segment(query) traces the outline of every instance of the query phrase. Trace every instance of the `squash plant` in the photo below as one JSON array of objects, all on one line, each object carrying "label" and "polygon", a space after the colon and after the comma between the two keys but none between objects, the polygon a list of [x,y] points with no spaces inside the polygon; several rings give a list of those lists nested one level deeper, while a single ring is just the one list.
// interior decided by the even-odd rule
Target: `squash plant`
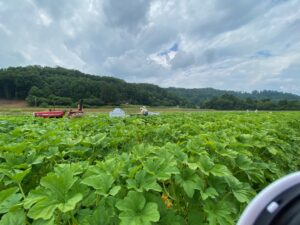
[{"label": "squash plant", "polygon": [[246,205],[262,189],[271,182],[288,173],[299,169],[300,141],[300,112],[270,113],[210,113],[181,113],[167,114],[156,117],[110,119],[106,116],[89,116],[76,120],[63,119],[55,120],[33,118],[24,116],[18,117],[0,117],[0,225],[21,225],[25,224],[42,225],[78,225],[153,225],[201,225],[228,225],[235,224]]}]

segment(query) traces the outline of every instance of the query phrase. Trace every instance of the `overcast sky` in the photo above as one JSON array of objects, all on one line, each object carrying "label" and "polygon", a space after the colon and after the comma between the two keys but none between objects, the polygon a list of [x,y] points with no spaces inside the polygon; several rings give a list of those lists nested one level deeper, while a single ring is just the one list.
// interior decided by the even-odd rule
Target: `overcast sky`
[{"label": "overcast sky", "polygon": [[90,74],[115,76],[130,82],[145,82],[157,84],[164,87],[172,86],[189,88],[208,87],[245,91],[269,89],[300,94],[300,0],[294,0],[106,0],[0,0],[0,67],[35,65],[60,66],[79,70]]}]

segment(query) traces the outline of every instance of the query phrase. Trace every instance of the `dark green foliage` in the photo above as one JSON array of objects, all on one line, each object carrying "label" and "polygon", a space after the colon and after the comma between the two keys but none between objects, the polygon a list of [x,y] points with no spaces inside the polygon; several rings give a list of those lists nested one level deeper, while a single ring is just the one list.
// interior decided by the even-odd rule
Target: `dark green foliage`
[{"label": "dark green foliage", "polygon": [[156,85],[140,83],[142,84],[128,83],[118,78],[94,76],[82,73],[76,70],[71,70],[59,67],[55,68],[36,66],[28,66],[26,67],[17,67],[4,69],[0,69],[0,98],[9,99],[25,99],[30,106],[37,106],[46,105],[53,106],[57,105],[66,106],[74,106],[79,99],[84,99],[85,106],[90,107],[105,105],[119,105],[124,103],[155,106],[178,106],[194,108],[196,107],[225,110],[230,109],[239,110],[243,109],[282,110],[295,110],[300,109],[300,96],[273,91],[266,91],[247,93],[217,90],[210,88],[194,89],[172,88],[162,88]]},{"label": "dark green foliage", "polygon": [[243,100],[251,99],[252,100],[264,100],[268,99],[275,102],[283,100],[294,101],[300,101],[300,96],[293,94],[288,93],[284,93],[276,91],[267,90],[261,91],[254,91],[250,93],[244,92],[229,91],[213,89],[214,88],[202,88],[194,89],[174,88],[168,88],[169,92],[186,99],[189,99],[192,104],[201,106],[205,101],[210,100],[215,97],[218,98],[224,95],[231,95]]},{"label": "dark green foliage", "polygon": [[237,97],[233,95],[225,94],[219,97],[215,97],[209,100],[205,101],[202,105],[203,108],[211,109],[226,110],[257,110],[255,109],[262,110],[299,110],[300,108],[300,101],[295,100],[291,101],[285,100],[276,101],[272,101],[269,99],[258,100],[254,100],[250,98],[245,99],[245,100]]},{"label": "dark green foliage", "polygon": [[104,77],[88,75],[75,70],[70,70],[59,67],[55,68],[35,66],[30,66],[26,67],[19,67],[4,69],[0,69],[0,98],[9,99],[26,99],[29,105],[34,106],[40,106],[41,104],[69,106],[74,104],[80,99],[84,99],[85,106],[100,106],[105,104],[116,105],[127,103],[132,104],[157,105],[164,105],[168,106],[183,105],[184,101],[164,89],[152,84],[131,84],[119,79],[110,77]]}]

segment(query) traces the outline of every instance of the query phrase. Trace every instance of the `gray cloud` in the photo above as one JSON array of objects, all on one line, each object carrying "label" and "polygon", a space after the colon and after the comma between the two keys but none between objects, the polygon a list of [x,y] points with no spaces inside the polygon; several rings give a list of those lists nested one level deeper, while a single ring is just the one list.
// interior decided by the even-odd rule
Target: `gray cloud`
[{"label": "gray cloud", "polygon": [[104,63],[104,67],[107,73],[111,73],[115,74],[124,79],[126,79],[131,82],[145,82],[158,83],[162,78],[170,76],[170,71],[158,65],[151,61],[147,54],[140,50],[130,50],[123,55],[119,57],[111,57],[107,59]]},{"label": "gray cloud", "polygon": [[299,81],[300,73],[300,61],[297,65],[297,63],[291,65],[287,68],[281,72],[280,76],[284,78],[289,79],[296,81],[298,78],[299,86],[300,84],[300,79]]},{"label": "gray cloud", "polygon": [[[36,64],[52,66],[62,66],[81,70],[87,73],[116,76],[131,82],[151,82],[162,86],[193,87],[211,87],[236,90],[273,89],[296,93],[300,94],[300,2],[296,0],[268,0],[264,1],[242,0],[238,1],[230,0],[151,0],[128,0],[118,1],[96,0],[38,0],[10,1],[0,0],[0,67]],[[170,50],[175,42],[179,47]]]},{"label": "gray cloud", "polygon": [[108,20],[109,25],[115,26],[119,28],[127,28],[131,30],[135,30],[139,28],[146,22],[147,18],[147,14],[149,10],[150,5],[150,1],[146,0],[124,0],[120,1],[104,1],[103,9],[106,16],[107,22]]},{"label": "gray cloud", "polygon": [[74,11],[76,11],[77,7],[80,6],[81,6],[80,0],[68,0],[62,1],[44,0],[31,0],[31,2],[37,6],[39,8],[45,11],[52,19],[56,20],[60,21],[58,20],[69,18],[73,16]]},{"label": "gray cloud", "polygon": [[195,58],[193,54],[192,53],[188,53],[183,51],[179,51],[171,61],[172,67],[174,69],[183,68],[183,69],[191,65],[194,65],[195,61]]}]

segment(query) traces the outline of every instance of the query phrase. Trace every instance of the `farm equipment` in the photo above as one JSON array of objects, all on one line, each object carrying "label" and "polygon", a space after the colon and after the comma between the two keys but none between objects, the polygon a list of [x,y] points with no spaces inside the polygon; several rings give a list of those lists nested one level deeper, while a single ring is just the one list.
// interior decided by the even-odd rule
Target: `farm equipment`
[{"label": "farm equipment", "polygon": [[83,111],[79,111],[78,109],[78,111],[74,111],[70,110],[68,114],[68,117],[75,118],[84,116],[83,115]]},{"label": "farm equipment", "polygon": [[74,111],[70,110],[68,114],[69,117],[71,118],[82,117],[83,115],[83,101],[81,100],[79,100],[77,107],[77,111]]},{"label": "farm equipment", "polygon": [[[61,118],[65,115],[66,111],[67,110],[61,111],[63,110],[56,111],[54,108],[53,112],[50,108],[49,111],[45,111],[35,112],[33,113],[34,117],[51,118]],[[68,117],[72,118],[81,117],[83,116],[83,104],[81,99],[78,103],[78,107],[77,111],[70,110],[68,113]]]},{"label": "farm equipment", "polygon": [[61,118],[65,115],[65,111],[52,111],[51,110],[47,111],[35,112],[33,113],[34,117],[50,118]]},{"label": "farm equipment", "polygon": [[[33,113],[34,117],[51,118],[62,118],[66,113],[66,111],[43,111],[39,112],[35,112]],[[67,115],[71,118],[82,117],[83,115],[83,111],[74,111],[70,110]]]}]

